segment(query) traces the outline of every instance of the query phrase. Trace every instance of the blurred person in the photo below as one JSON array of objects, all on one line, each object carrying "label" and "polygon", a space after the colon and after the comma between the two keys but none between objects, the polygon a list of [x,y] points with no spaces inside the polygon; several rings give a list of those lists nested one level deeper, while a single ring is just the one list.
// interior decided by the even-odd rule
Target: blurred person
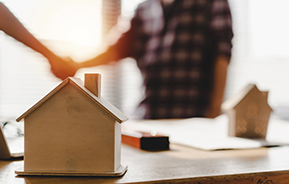
[{"label": "blurred person", "polygon": [[107,50],[96,57],[78,64],[77,68],[81,68],[102,65],[114,61],[118,61],[126,57],[130,57],[135,59],[143,77],[143,82],[145,89],[145,95],[139,107],[144,110],[142,118],[147,119],[160,119],[179,118],[202,117],[213,118],[221,114],[221,105],[224,95],[227,73],[227,69],[230,61],[232,44],[231,42],[233,35],[231,13],[227,0],[147,0],[139,5],[131,21],[129,30],[121,35],[117,41],[109,46]]},{"label": "blurred person", "polygon": [[0,3],[0,29],[8,35],[29,47],[37,52],[38,52],[48,59],[48,61],[50,64],[52,73],[57,77],[63,80],[64,79],[68,76],[74,76],[74,75],[76,71],[73,66],[73,63],[69,63],[65,61],[61,58],[53,53],[31,34],[21,23],[5,5],[1,2]]}]

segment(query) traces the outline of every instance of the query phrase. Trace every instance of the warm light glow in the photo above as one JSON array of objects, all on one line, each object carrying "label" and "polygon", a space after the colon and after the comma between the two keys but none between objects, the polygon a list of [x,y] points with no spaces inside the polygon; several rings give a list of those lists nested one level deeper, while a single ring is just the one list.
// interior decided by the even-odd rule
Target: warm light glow
[{"label": "warm light glow", "polygon": [[34,26],[37,32],[39,33],[47,39],[55,40],[59,40],[70,41],[80,46],[94,46],[100,44],[101,32],[101,1],[99,0],[73,1],[69,0],[54,0],[50,1],[47,1],[39,6],[41,10],[38,11],[38,16],[33,19]]},{"label": "warm light glow", "polygon": [[[68,56],[77,61],[82,61],[96,55],[97,47],[101,42],[101,0],[9,0],[1,0],[29,31],[45,45],[59,56],[64,57]],[[30,106],[37,101],[60,82],[51,74],[49,65],[44,57],[8,36],[4,36],[1,31],[0,37],[1,41],[0,48],[1,52],[0,59],[0,113],[0,117],[7,116],[15,117],[24,112]]]},{"label": "warm light glow", "polygon": [[95,55],[95,52],[101,43],[101,0],[50,0],[48,1],[30,0],[26,2],[29,4],[30,10],[25,12],[22,9],[20,12],[20,7],[14,6],[15,11],[19,8],[18,14],[23,18],[21,20],[26,26],[38,39],[45,40],[49,40],[52,42],[60,42],[66,44],[57,44],[47,45],[50,49],[60,56],[64,57],[68,56],[76,60],[84,60]]}]

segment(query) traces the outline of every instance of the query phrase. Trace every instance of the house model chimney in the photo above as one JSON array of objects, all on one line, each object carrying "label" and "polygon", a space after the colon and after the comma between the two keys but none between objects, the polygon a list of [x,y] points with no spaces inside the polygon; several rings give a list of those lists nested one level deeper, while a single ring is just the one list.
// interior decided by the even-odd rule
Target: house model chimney
[{"label": "house model chimney", "polygon": [[84,84],[85,88],[86,88],[91,92],[98,97],[102,96],[101,95],[101,75],[97,73],[88,73],[90,74],[85,74],[85,79]]}]

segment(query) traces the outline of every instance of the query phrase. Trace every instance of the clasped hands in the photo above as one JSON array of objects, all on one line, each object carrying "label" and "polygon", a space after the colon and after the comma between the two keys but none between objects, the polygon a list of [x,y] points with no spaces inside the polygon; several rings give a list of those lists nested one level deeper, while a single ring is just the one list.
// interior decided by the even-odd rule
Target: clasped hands
[{"label": "clasped hands", "polygon": [[55,75],[54,76],[62,80],[66,79],[68,77],[73,77],[77,71],[80,67],[78,63],[74,61],[70,58],[68,58],[64,59],[58,56],[55,55],[50,58],[48,58],[51,68],[51,72]]}]

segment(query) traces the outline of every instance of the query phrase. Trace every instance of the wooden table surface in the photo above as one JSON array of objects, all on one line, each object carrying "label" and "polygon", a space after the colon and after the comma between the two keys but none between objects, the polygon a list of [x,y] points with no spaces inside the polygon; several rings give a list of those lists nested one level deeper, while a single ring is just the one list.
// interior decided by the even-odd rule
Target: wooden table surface
[{"label": "wooden table surface", "polygon": [[23,161],[0,161],[0,183],[7,184],[74,184],[115,183],[207,183],[221,183],[262,184],[289,183],[289,146],[240,150],[205,151],[179,145],[171,144],[171,150],[167,151],[155,152],[144,151],[125,145],[122,146],[122,165],[128,165],[128,170],[124,176],[115,178],[93,177],[41,177],[37,176],[21,177],[16,175],[14,171],[23,165]]}]

